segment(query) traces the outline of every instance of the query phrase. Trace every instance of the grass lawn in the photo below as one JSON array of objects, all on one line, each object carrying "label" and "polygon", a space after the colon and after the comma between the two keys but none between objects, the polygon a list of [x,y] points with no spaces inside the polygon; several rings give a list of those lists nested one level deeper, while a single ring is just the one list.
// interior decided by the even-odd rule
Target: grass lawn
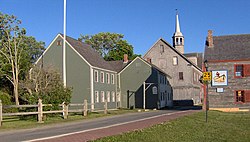
[{"label": "grass lawn", "polygon": [[2,125],[0,128],[0,131],[16,130],[18,129],[37,128],[43,126],[55,125],[58,124],[62,123],[71,122],[81,121],[86,119],[90,119],[102,117],[107,117],[109,116],[127,113],[139,112],[138,111],[137,109],[132,110],[128,109],[118,109],[120,110],[116,110],[108,111],[108,114],[104,114],[103,112],[96,112],[88,113],[88,116],[84,117],[83,117],[81,113],[75,114],[70,113],[68,119],[63,119],[61,114],[56,114],[52,116],[48,115],[45,120],[44,123],[37,123],[36,115],[31,116],[24,118],[26,119],[22,119],[18,116],[12,116],[4,117]]},{"label": "grass lawn", "polygon": [[168,122],[162,124],[156,125],[150,128],[139,130],[132,132],[125,133],[121,135],[108,137],[94,141],[97,142],[250,142],[250,112],[225,113],[216,111],[208,111],[208,123],[205,122],[205,112],[200,112],[187,116]]}]

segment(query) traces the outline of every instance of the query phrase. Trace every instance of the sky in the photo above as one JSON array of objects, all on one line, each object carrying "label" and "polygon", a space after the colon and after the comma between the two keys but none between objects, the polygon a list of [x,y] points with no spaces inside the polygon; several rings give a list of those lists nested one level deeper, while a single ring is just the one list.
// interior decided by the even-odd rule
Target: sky
[{"label": "sky", "polygon": [[[103,32],[119,33],[124,35],[124,39],[134,47],[134,53],[144,55],[153,45],[159,38],[162,38],[172,45],[172,37],[175,31],[175,21],[176,9],[178,9],[181,31],[184,35],[185,41],[184,49],[185,53],[196,52],[204,52],[204,45],[208,29],[213,30],[213,35],[216,36],[238,34],[250,34],[250,0],[67,0],[67,35],[76,39],[81,35],[91,35]],[[37,41],[43,41],[48,46],[58,33],[63,33],[63,0],[0,0],[0,12],[11,15],[17,16],[22,22],[21,27],[27,29],[27,35],[35,37]]]}]

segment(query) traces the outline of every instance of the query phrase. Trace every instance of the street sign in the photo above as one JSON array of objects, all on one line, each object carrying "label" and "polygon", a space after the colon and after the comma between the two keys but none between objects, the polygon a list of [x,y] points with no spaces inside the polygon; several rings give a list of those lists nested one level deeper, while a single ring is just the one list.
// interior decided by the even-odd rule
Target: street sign
[{"label": "street sign", "polygon": [[211,81],[212,75],[212,73],[210,72],[203,72],[203,81]]}]

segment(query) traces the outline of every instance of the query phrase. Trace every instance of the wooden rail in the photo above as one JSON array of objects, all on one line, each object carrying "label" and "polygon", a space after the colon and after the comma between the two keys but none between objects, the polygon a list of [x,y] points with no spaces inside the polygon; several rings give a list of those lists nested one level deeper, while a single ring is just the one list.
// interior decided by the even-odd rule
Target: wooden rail
[{"label": "wooden rail", "polygon": [[[69,112],[82,112],[83,116],[87,116],[89,110],[90,111],[96,111],[88,109],[90,105],[95,105],[90,103],[88,104],[87,100],[84,100],[83,104],[68,104],[68,105],[64,103],[58,105],[63,108],[61,110],[57,110],[45,111],[43,109],[44,106],[52,106],[52,104],[42,104],[42,100],[40,99],[38,100],[38,104],[34,105],[2,105],[2,101],[0,99],[0,126],[2,126],[3,120],[3,116],[11,116],[28,115],[37,115],[38,117],[38,123],[43,123],[43,114],[58,113],[62,113],[64,119],[67,119],[68,117]],[[3,113],[3,108],[37,108],[37,111],[31,112],[23,112],[7,113]],[[107,115],[108,109],[107,101],[105,101],[104,104],[104,109],[102,110],[97,110],[99,111],[103,111],[105,115],[106,113]],[[76,108],[78,109],[73,109],[69,110],[69,106],[81,106],[82,108],[83,109]]]}]

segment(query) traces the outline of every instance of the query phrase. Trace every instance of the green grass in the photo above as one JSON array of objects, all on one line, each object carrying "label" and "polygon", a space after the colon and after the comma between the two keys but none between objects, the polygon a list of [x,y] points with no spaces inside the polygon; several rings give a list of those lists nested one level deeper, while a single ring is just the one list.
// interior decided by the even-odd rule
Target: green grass
[{"label": "green grass", "polygon": [[121,135],[113,136],[97,140],[94,142],[250,142],[250,112],[226,113],[215,111],[208,111],[208,123],[205,122],[205,113],[203,112],[196,113],[189,116],[182,117],[172,121],[157,125],[153,126],[153,127],[126,133]]},{"label": "green grass", "polygon": [[87,117],[83,117],[81,113],[70,113],[68,119],[63,119],[61,115],[60,114],[56,114],[52,116],[51,115],[47,115],[46,120],[45,119],[44,123],[37,123],[37,120],[36,115],[29,116],[24,119],[18,116],[12,116],[4,117],[2,125],[0,128],[0,131],[4,131],[21,129],[36,128],[43,126],[47,126],[56,125],[62,123],[73,122],[82,121],[88,119],[92,119],[101,117],[105,117],[122,114],[127,113],[131,113],[139,111],[136,109],[132,110],[128,109],[120,109],[118,110],[108,111],[108,114],[104,114],[103,112],[95,112],[89,113]]}]

